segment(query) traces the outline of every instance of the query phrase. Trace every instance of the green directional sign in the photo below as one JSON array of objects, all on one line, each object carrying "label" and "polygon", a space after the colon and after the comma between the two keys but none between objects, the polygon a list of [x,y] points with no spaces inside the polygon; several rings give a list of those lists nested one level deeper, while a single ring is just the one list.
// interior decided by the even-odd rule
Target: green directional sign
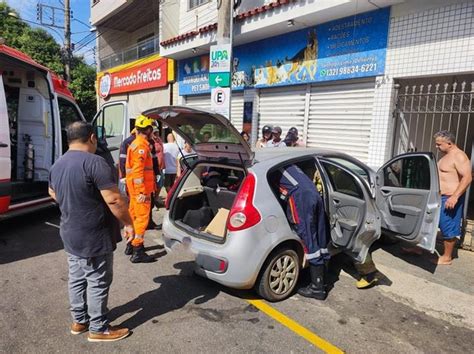
[{"label": "green directional sign", "polygon": [[209,85],[212,87],[229,87],[230,85],[230,73],[228,72],[220,72],[216,73],[209,73]]}]

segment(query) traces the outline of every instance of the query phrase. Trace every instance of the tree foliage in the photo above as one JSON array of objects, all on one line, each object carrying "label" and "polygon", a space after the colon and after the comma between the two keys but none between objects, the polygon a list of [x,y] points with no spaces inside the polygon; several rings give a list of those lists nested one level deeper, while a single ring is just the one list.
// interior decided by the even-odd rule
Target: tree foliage
[{"label": "tree foliage", "polygon": [[[0,2],[0,37],[4,38],[8,46],[15,48],[31,56],[34,60],[47,67],[59,75],[64,77],[64,56],[63,58],[61,47],[49,33],[43,29],[33,28],[29,25],[20,19],[18,13],[4,2]],[[71,81],[69,86],[74,96],[86,119],[90,120],[93,116],[96,110],[96,104],[95,85],[96,73],[95,68],[86,64],[83,58],[78,56],[73,56],[71,64]]]}]

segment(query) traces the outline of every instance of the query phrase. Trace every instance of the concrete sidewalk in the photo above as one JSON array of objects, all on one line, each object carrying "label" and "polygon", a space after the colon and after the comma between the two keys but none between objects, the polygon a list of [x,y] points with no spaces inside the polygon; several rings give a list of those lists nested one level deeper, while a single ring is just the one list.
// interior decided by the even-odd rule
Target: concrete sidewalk
[{"label": "concrete sidewalk", "polygon": [[458,250],[458,256],[450,266],[437,266],[429,262],[429,253],[422,256],[408,255],[401,255],[399,244],[389,246],[373,251],[373,258],[378,268],[389,280],[390,285],[380,285],[379,290],[383,292],[393,300],[410,306],[435,318],[444,320],[454,325],[474,329],[474,269],[474,253],[462,250]]}]

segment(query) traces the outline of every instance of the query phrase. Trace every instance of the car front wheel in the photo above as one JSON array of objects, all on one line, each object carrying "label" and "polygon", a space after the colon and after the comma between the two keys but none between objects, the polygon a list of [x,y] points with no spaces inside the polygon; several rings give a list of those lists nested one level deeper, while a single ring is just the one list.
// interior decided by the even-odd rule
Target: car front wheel
[{"label": "car front wheel", "polygon": [[256,290],[260,296],[267,300],[272,302],[284,300],[292,294],[297,282],[300,269],[300,263],[298,255],[293,249],[280,249],[269,256],[263,267],[261,275],[256,285]]}]

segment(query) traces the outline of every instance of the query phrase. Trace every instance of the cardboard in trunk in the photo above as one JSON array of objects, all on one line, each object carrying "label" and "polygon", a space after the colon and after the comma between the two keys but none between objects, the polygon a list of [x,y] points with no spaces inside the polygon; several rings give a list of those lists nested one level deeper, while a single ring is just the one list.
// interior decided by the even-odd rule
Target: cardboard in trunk
[{"label": "cardboard in trunk", "polygon": [[225,233],[227,219],[229,214],[229,209],[221,208],[220,207],[217,213],[207,227],[206,226],[205,232],[219,237],[224,237]]}]

